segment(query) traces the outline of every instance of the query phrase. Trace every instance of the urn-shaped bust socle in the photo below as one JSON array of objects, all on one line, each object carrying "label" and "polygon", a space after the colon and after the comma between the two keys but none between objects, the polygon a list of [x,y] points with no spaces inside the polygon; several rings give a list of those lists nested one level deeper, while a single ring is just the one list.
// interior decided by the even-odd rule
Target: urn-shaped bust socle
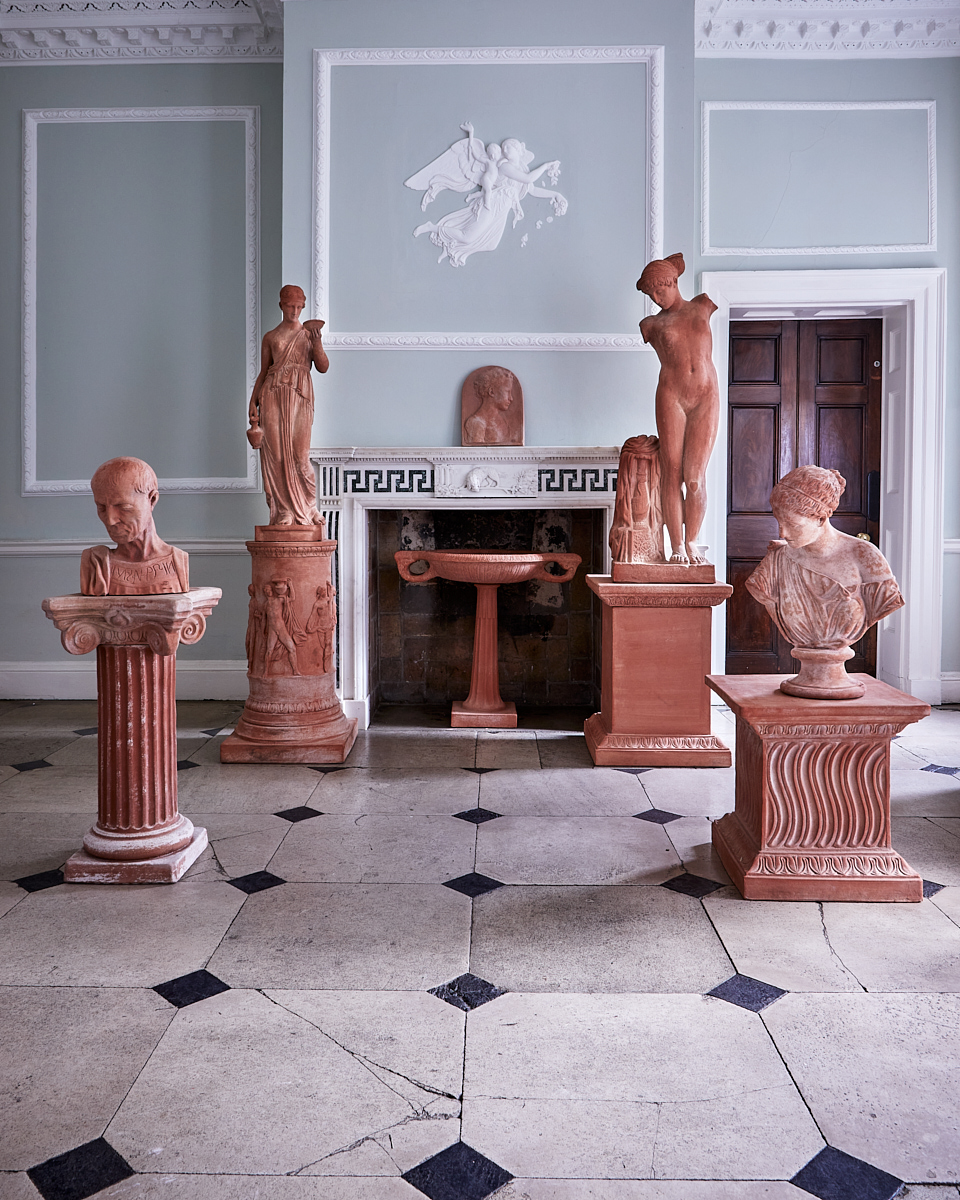
[{"label": "urn-shaped bust socle", "polygon": [[873,625],[905,604],[886,559],[872,543],[842,533],[829,523],[847,484],[838,471],[806,465],[787,474],[774,488],[769,502],[779,525],[780,540],[771,542],[764,560],[746,582],[747,590],[763,605],[783,635],[793,644],[792,656],[802,663],[799,675],[780,684],[780,690],[788,694],[817,699],[856,699],[864,694],[864,685],[846,674],[845,662],[854,656],[850,646],[861,638]]}]

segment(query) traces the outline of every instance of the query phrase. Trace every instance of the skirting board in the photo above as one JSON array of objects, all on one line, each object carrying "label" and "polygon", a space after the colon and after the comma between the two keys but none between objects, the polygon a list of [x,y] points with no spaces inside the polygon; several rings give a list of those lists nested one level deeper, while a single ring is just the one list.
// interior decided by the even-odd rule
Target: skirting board
[{"label": "skirting board", "polygon": [[[82,658],[64,661],[0,662],[0,699],[57,699],[61,700],[96,699],[96,660],[93,654]],[[177,659],[177,698],[185,700],[245,700],[249,692],[245,660],[205,660]]]},{"label": "skirting board", "polygon": [[942,676],[941,685],[941,703],[945,704],[954,703],[960,703],[960,672],[944,672]]}]

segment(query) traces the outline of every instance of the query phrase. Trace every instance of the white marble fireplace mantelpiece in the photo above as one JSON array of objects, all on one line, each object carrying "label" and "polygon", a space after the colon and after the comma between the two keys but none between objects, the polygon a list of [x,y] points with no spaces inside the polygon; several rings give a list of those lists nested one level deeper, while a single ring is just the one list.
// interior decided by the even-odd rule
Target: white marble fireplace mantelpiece
[{"label": "white marble fireplace mantelpiece", "polygon": [[[345,447],[311,449],[310,456],[318,470],[318,506],[327,518],[328,536],[338,540],[339,660],[340,685],[345,713],[367,727],[370,719],[369,656],[368,509],[504,509],[595,508],[604,510],[604,543],[606,547],[614,507],[619,447],[441,447],[421,448]],[[609,549],[603,570],[609,571]]]}]

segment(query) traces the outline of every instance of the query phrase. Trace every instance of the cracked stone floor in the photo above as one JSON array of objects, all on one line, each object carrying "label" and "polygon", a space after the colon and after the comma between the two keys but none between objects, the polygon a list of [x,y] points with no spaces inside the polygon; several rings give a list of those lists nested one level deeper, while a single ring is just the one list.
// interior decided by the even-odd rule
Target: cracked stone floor
[{"label": "cracked stone floor", "polygon": [[[381,1200],[792,1200],[815,1194],[843,1200],[881,1200],[898,1193],[925,1200],[960,1200],[960,712],[943,707],[899,737],[892,750],[894,844],[929,883],[921,905],[744,903],[710,848],[710,821],[733,807],[733,770],[594,770],[572,715],[509,732],[449,730],[436,710],[387,714],[359,739],[344,769],[219,765],[218,745],[240,710],[230,702],[180,704],[180,809],[209,831],[211,847],[177,886],[64,885],[57,874],[96,814],[96,708],[92,702],[6,702],[0,703],[0,1191],[2,1200]],[[715,709],[716,732],[733,743],[731,716]]]}]

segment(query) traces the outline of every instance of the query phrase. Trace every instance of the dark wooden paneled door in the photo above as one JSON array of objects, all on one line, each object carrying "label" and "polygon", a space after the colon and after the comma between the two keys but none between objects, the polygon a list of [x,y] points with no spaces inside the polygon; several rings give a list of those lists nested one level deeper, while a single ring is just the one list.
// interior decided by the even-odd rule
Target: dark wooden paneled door
[{"label": "dark wooden paneled door", "polygon": [[[779,534],[769,503],[770,491],[781,477],[798,465],[814,464],[839,470],[848,483],[832,523],[850,535],[868,534],[875,545],[879,541],[882,321],[864,320],[731,322],[729,357],[727,579],[735,589],[727,605],[726,673],[784,673],[798,670],[788,645],[762,607],[748,594],[743,583],[763,558],[769,541]],[[876,632],[875,628],[853,647],[856,657],[848,662],[848,670],[876,673]]]}]

